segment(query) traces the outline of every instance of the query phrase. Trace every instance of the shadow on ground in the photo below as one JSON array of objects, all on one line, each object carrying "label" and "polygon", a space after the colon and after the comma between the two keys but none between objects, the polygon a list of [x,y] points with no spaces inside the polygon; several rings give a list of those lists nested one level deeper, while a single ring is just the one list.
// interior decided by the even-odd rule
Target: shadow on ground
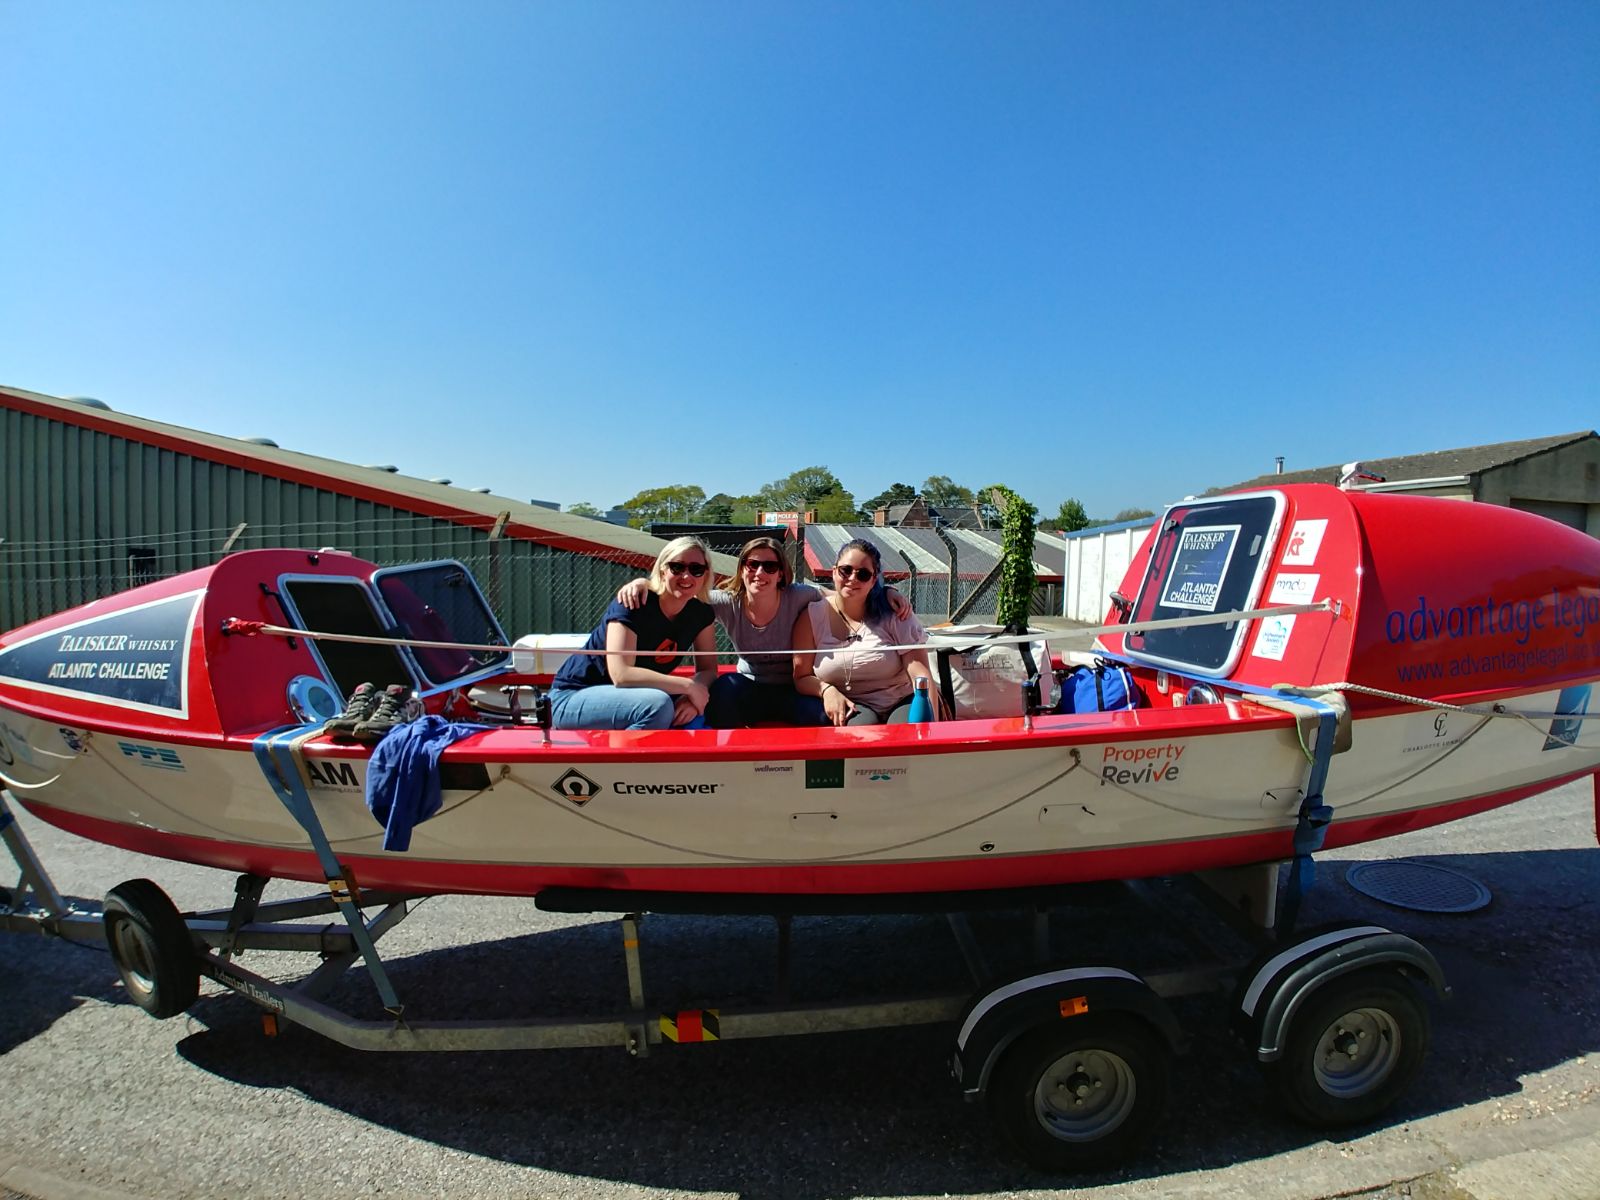
[{"label": "shadow on ground", "polygon": [[[111,1001],[120,995],[115,970],[103,946],[84,944],[25,933],[0,936],[4,967],[0,972],[0,1055],[41,1034],[88,999]],[[70,906],[79,911],[98,911],[99,903],[78,897],[66,897]]]},{"label": "shadow on ground", "polygon": [[[963,1104],[945,1066],[952,1036],[948,1026],[657,1049],[640,1061],[616,1050],[394,1056],[348,1050],[299,1029],[275,1041],[260,1037],[256,1008],[235,996],[206,996],[191,1014],[205,1028],[180,1042],[180,1054],[205,1070],[248,1087],[286,1089],[406,1135],[507,1162],[642,1186],[776,1198],[998,1191],[1059,1185],[1003,1151],[982,1111]],[[1474,915],[1433,916],[1388,908],[1347,888],[1342,875],[1358,858],[1326,863],[1302,922],[1369,920],[1414,935],[1438,955],[1455,990],[1453,1002],[1433,1005],[1435,1043],[1422,1080],[1381,1122],[1342,1134],[1350,1137],[1519,1090],[1518,1077],[1570,1060],[1600,1046],[1600,970],[1593,933],[1600,910],[1600,849],[1432,857],[1489,885],[1496,902]],[[411,955],[392,963],[395,982],[416,1015],[487,1018],[563,1012],[599,1017],[626,1006],[616,926],[596,924]],[[1174,1065],[1170,1109],[1144,1154],[1126,1169],[1072,1179],[1083,1185],[1193,1171],[1275,1154],[1324,1139],[1322,1133],[1284,1124],[1245,1049],[1225,1036],[1227,1001],[1220,995],[1182,1001],[1178,1012],[1195,1043]],[[793,974],[796,998],[835,998],[840,979],[865,992],[970,990],[942,918],[923,916],[796,920]],[[732,1008],[760,1000],[774,964],[770,922],[759,918],[650,917],[646,922],[646,986],[652,1012],[699,1005]],[[1151,969],[1184,952],[1171,917],[1096,896],[1055,923],[1052,952],[1057,958]],[[1000,968],[1026,959],[1030,926],[1025,913],[977,917],[975,928]],[[333,999],[359,1016],[374,1016],[371,986],[358,972]],[[1179,889],[1157,885],[1157,906],[1187,911]],[[1219,941],[1242,959],[1243,944]]]}]

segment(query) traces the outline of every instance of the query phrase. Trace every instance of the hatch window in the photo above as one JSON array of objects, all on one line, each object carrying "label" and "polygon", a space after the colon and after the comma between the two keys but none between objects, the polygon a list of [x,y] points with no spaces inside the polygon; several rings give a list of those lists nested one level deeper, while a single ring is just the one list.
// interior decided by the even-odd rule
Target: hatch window
[{"label": "hatch window", "polygon": [[[1254,493],[1205,501],[1189,501],[1169,508],[1160,523],[1157,539],[1127,625],[1136,629],[1140,622],[1197,617],[1252,608],[1258,600],[1281,524],[1284,501],[1279,493]],[[1129,633],[1124,642],[1130,656],[1155,664],[1213,676],[1224,676],[1238,663],[1248,622],[1230,622]]]},{"label": "hatch window", "polygon": [[[408,639],[500,647],[508,646],[506,637],[471,573],[458,561],[442,561],[383,569],[374,574],[374,583],[385,606],[393,616],[398,635]],[[411,651],[423,675],[434,688],[505,667],[510,661],[509,649],[471,651],[412,646]]]},{"label": "hatch window", "polygon": [[[360,580],[323,577],[300,577],[280,580],[280,587],[289,607],[302,628],[312,631],[373,637],[393,637],[375,610],[368,589]],[[358,684],[369,681],[381,688],[393,684],[412,684],[414,676],[397,647],[392,646],[319,639],[310,641],[314,653],[321,659],[328,677],[347,698]]]}]

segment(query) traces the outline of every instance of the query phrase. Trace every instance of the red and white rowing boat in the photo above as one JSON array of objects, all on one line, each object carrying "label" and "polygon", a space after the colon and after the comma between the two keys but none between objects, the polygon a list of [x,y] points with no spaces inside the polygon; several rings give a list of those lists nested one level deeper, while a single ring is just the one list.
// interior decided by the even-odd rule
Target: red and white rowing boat
[{"label": "red and white rowing boat", "polygon": [[[431,710],[461,714],[464,697],[518,682],[504,637],[464,568],[452,563],[384,569],[339,552],[251,551],[41,620],[0,637],[0,781],[43,820],[89,838],[144,853],[269,877],[323,881],[316,828],[342,869],[368,887],[405,891],[534,895],[554,888],[740,895],[952,892],[1158,875],[1269,861],[1461,818],[1600,769],[1600,739],[1583,724],[1600,665],[1600,541],[1527,513],[1487,505],[1297,486],[1181,502],[1166,511],[1132,564],[1100,646],[1132,669],[1150,703],[1136,711],[953,721],[903,726],[640,732],[554,732],[507,722],[449,746],[441,760],[442,809],[414,829],[408,851],[389,851],[363,797],[370,749],[319,736],[317,717],[361,680],[412,683]],[[390,640],[379,644],[229,633],[229,621]],[[409,643],[490,644],[486,652]]]}]

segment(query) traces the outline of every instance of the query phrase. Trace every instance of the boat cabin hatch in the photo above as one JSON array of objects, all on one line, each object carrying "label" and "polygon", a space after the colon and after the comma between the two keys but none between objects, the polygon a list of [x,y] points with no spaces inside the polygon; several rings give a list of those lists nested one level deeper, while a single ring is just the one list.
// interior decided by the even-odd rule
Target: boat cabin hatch
[{"label": "boat cabin hatch", "polygon": [[[507,639],[472,575],[460,562],[446,560],[383,569],[372,573],[372,587],[356,576],[286,576],[279,579],[279,590],[292,621],[305,630],[401,640],[507,646]],[[510,661],[510,648],[500,652],[316,640],[310,646],[327,677],[345,697],[361,682],[411,682],[424,694],[458,686],[504,668]]]},{"label": "boat cabin hatch", "polygon": [[1263,492],[1184,502],[1170,507],[1162,518],[1128,622],[1131,631],[1125,636],[1125,653],[1136,660],[1201,676],[1226,677],[1239,663],[1248,629],[1247,621],[1138,632],[1138,623],[1252,609],[1260,599],[1283,521],[1285,501],[1280,493]]}]

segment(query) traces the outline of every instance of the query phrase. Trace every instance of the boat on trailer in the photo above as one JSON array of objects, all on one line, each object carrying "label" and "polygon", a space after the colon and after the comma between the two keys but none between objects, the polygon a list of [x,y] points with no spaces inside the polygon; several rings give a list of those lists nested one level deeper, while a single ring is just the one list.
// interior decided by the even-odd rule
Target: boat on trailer
[{"label": "boat on trailer", "polygon": [[[345,1023],[237,966],[236,950],[294,940],[259,926],[267,879],[324,883],[389,1009],[398,1014],[373,944],[411,898],[434,893],[530,895],[549,908],[784,912],[975,904],[1088,882],[1231,870],[1251,880],[1264,927],[1277,915],[1276,863],[1294,862],[1275,948],[1247,971],[1237,1008],[1263,1062],[1292,1061],[1285,1099],[1307,1119],[1362,1119],[1416,1072],[1417,1005],[1401,975],[1444,987],[1436,962],[1416,943],[1381,928],[1287,940],[1314,853],[1469,816],[1600,770],[1600,737],[1584,731],[1591,689],[1600,674],[1600,541],[1532,515],[1493,506],[1301,485],[1181,501],[1157,521],[1112,600],[1096,654],[1129,670],[1145,703],[1125,712],[1057,713],[1038,705],[1038,680],[1022,685],[1016,715],[898,726],[641,731],[552,731],[520,662],[467,569],[451,562],[384,568],[337,551],[257,550],[46,618],[0,637],[0,780],[20,804],[51,825],[128,850],[238,872],[250,881],[227,917],[182,917],[148,880],[112,889],[103,925],[132,994],[159,1016],[187,1005],[198,969],[281,1014],[364,1046],[462,1049],[459,1032],[433,1042],[415,1022]],[[964,1090],[1014,1110],[1018,1144],[1042,1162],[1074,1165],[1122,1144],[1144,1121],[1134,1100],[1086,1119],[1050,1096],[1135,1078],[1157,1054],[1139,1036],[1171,1048],[1175,1027],[1146,981],[1111,968],[1073,966],[1000,982],[962,1005],[955,1066]],[[371,748],[323,735],[323,722],[359,682],[410,684],[431,712],[488,725],[441,752],[438,811],[409,830],[409,848],[391,850],[365,799]],[[1325,1063],[1372,1011],[1388,1014],[1368,1031],[1388,1053],[1354,1085]],[[50,899],[43,870],[13,843],[26,891]],[[650,1026],[624,1022],[636,1052],[651,1042]]]}]

